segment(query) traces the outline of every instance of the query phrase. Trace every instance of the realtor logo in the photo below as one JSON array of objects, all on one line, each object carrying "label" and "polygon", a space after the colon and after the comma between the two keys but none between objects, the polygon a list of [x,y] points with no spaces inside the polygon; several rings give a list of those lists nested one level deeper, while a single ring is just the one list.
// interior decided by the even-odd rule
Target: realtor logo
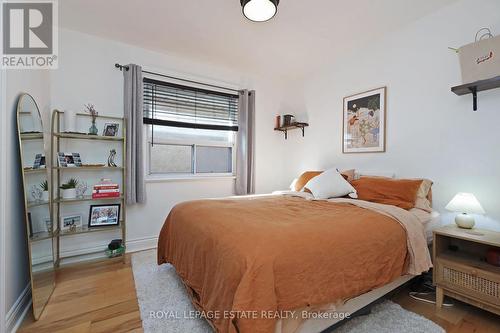
[{"label": "realtor logo", "polygon": [[46,69],[57,68],[57,3],[54,1],[25,1],[21,2],[9,2],[3,3],[3,36],[3,49],[2,68],[28,69]]}]

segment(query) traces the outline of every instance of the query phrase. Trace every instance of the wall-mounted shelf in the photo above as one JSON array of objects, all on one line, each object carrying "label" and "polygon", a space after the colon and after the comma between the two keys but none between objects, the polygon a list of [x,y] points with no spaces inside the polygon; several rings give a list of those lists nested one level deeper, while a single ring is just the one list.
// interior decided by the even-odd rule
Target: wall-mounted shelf
[{"label": "wall-mounted shelf", "polygon": [[274,128],[275,131],[279,131],[284,132],[285,140],[287,139],[287,135],[289,130],[297,129],[301,129],[302,131],[302,135],[304,138],[305,127],[307,127],[310,125],[307,123],[299,122],[295,122],[288,125],[285,125],[280,127]]},{"label": "wall-mounted shelf", "polygon": [[500,88],[500,76],[492,78],[478,81],[453,87],[452,86],[451,91],[460,96],[468,94],[472,94],[473,98],[473,110],[477,112],[477,92],[482,91],[498,88]]}]

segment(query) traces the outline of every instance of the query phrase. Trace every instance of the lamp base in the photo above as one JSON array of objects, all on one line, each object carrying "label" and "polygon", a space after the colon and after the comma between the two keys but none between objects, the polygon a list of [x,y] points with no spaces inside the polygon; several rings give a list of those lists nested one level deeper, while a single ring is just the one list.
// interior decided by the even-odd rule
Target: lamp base
[{"label": "lamp base", "polygon": [[455,223],[456,223],[458,227],[466,229],[471,229],[474,227],[475,223],[475,221],[473,217],[467,214],[463,213],[464,214],[460,214],[455,217]]}]

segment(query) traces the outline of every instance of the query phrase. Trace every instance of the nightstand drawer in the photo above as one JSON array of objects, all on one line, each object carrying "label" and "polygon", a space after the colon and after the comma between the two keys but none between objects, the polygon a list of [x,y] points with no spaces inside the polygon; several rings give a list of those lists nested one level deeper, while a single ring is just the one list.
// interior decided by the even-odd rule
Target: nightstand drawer
[{"label": "nightstand drawer", "polygon": [[435,263],[435,282],[436,284],[452,291],[478,299],[483,300],[495,305],[500,305],[500,279],[499,275],[475,267],[462,264],[438,257]]}]

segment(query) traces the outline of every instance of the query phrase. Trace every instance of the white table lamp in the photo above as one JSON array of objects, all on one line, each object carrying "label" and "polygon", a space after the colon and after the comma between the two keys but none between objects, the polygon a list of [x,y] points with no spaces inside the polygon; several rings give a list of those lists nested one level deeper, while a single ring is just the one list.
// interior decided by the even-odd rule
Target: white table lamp
[{"label": "white table lamp", "polygon": [[455,222],[459,228],[463,228],[470,229],[474,226],[475,222],[473,217],[467,214],[484,214],[485,212],[483,208],[475,196],[471,193],[458,193],[448,204],[445,208],[450,211],[462,213],[455,217]]}]

